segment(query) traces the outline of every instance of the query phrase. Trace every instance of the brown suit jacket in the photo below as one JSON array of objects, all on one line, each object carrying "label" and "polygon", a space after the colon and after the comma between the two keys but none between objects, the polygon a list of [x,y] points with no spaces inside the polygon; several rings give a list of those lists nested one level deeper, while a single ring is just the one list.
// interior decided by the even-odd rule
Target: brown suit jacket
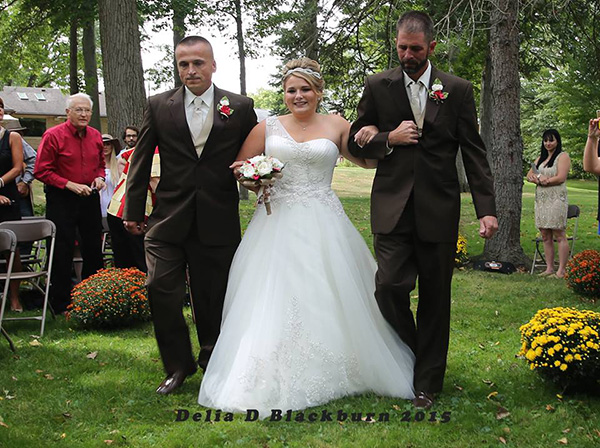
[{"label": "brown suit jacket", "polygon": [[[479,133],[472,85],[468,81],[440,71],[432,67],[430,88],[436,77],[441,80],[448,97],[443,103],[439,104],[428,98],[426,106],[422,137],[416,145],[398,146],[386,157],[388,134],[404,120],[414,120],[403,78],[402,68],[393,69],[368,77],[358,108],[358,118],[352,125],[349,142],[349,150],[355,156],[380,160],[372,188],[371,209],[371,222],[373,234],[387,234],[393,231],[412,192],[414,203],[416,224],[419,237],[424,241],[435,242],[452,242],[457,240],[460,211],[460,193],[455,160],[457,152],[460,147],[478,219],[487,215],[496,215],[493,182],[484,146]],[[354,141],[354,136],[364,125],[377,125],[380,132],[369,144],[361,149]]]},{"label": "brown suit jacket", "polygon": [[[238,207],[238,193],[237,184],[229,166],[234,162],[242,144],[257,121],[252,99],[214,87],[214,123],[202,154],[198,158],[186,119],[184,104],[184,86],[149,98],[141,130],[128,175],[125,206],[123,220],[143,221],[146,198],[153,156],[155,148],[159,147],[161,166],[161,178],[156,194],[156,203],[148,222],[148,237],[172,243],[181,243],[188,237],[192,223],[196,224],[200,241],[208,245],[218,245],[237,244],[241,238]],[[216,108],[223,96],[228,96],[233,113],[227,118],[222,117]]]}]

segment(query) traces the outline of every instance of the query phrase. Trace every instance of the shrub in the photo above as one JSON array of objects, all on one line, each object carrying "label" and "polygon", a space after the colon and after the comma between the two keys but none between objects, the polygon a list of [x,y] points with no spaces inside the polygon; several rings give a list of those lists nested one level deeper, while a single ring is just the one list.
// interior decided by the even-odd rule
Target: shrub
[{"label": "shrub", "polygon": [[600,313],[585,310],[581,311],[571,308],[559,307],[539,310],[533,318],[526,324],[520,327],[522,345],[519,355],[524,356],[530,367],[551,380],[565,387],[578,387],[585,390],[591,387],[597,389],[599,385],[598,380],[600,376]]},{"label": "shrub", "polygon": [[600,297],[600,252],[593,250],[586,250],[577,254],[568,262],[566,270],[566,285],[575,292],[584,296],[595,297]]},{"label": "shrub", "polygon": [[466,237],[461,234],[460,233],[457,240],[457,244],[455,258],[455,263],[457,266],[461,266],[465,265],[468,261],[467,248],[467,241]]},{"label": "shrub", "polygon": [[135,268],[124,269],[111,268],[101,270],[75,286],[72,292],[72,302],[69,306],[68,318],[75,323],[85,327],[95,328],[123,326],[138,321],[146,321],[150,319],[150,310],[145,285],[146,275]]}]

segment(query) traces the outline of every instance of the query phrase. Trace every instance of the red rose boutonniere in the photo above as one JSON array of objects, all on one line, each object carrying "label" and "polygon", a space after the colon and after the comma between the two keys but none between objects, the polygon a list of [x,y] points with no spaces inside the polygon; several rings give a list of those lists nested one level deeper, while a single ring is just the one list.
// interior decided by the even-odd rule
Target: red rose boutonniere
[{"label": "red rose boutonniere", "polygon": [[449,95],[449,93],[443,91],[444,86],[438,77],[437,79],[435,79],[429,92],[429,98],[433,100],[439,104],[443,103]]},{"label": "red rose boutonniere", "polygon": [[217,106],[218,111],[220,115],[221,119],[227,119],[234,113],[234,109],[232,109],[229,105],[229,99],[225,96],[223,97],[222,97]]}]

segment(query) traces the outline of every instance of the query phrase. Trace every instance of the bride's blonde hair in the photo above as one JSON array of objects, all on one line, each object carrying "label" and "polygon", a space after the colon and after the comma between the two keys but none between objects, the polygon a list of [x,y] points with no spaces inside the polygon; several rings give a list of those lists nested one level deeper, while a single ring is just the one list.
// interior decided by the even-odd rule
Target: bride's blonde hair
[{"label": "bride's blonde hair", "polygon": [[285,88],[286,81],[293,75],[306,81],[319,96],[319,104],[321,102],[325,84],[323,80],[319,63],[309,58],[303,58],[292,60],[285,64],[283,71],[282,83]]}]

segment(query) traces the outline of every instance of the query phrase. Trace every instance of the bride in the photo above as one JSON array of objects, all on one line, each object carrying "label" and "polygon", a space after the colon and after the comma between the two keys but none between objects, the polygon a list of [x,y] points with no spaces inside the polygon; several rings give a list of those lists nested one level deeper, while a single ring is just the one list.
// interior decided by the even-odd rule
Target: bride
[{"label": "bride", "polygon": [[351,156],[346,149],[350,124],[340,116],[317,114],[317,109],[322,97],[324,84],[318,63],[304,57],[285,64],[283,80],[285,103],[291,114],[269,118],[255,127],[244,143],[237,159],[241,161],[264,152],[285,162],[284,176],[271,189],[272,214],[267,216],[263,205],[259,205],[236,253],[230,270],[220,335],[202,381],[198,400],[201,405],[229,412],[244,412],[248,409],[257,409],[261,418],[269,417],[271,410],[297,410],[319,405],[340,397],[367,392],[396,397],[413,398],[413,377],[414,355],[382,317],[374,296],[376,264],[362,237],[350,222],[331,186],[334,167],[339,154],[365,167],[366,161]]}]

